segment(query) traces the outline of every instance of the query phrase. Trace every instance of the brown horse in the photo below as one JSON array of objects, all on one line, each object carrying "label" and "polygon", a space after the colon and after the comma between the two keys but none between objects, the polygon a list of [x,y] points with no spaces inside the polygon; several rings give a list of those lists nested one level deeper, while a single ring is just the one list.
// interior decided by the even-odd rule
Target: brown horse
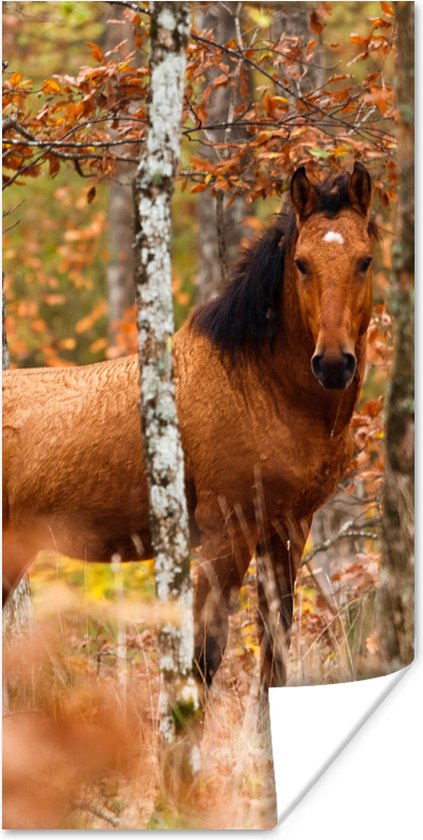
[{"label": "brown horse", "polygon": [[[363,377],[367,328],[371,312],[371,251],[376,229],[368,217],[371,194],[369,174],[357,163],[352,174],[343,173],[313,186],[301,166],[291,180],[291,204],[255,246],[245,254],[232,281],[217,299],[197,309],[173,340],[178,412],[185,459],[187,498],[191,516],[193,540],[202,544],[196,572],[195,606],[196,662],[209,684],[226,646],[228,619],[254,550],[273,573],[273,598],[270,603],[259,585],[264,680],[270,685],[284,681],[283,655],[270,629],[278,623],[289,634],[296,573],[313,513],[335,489],[351,454],[350,421]],[[15,370],[4,375],[4,567],[6,592],[12,589],[41,546],[54,548],[77,558],[107,561],[117,551],[125,560],[151,556],[147,493],[138,407],[139,383],[138,357],[134,356],[80,368]],[[279,615],[280,621],[269,621],[269,611]]]}]

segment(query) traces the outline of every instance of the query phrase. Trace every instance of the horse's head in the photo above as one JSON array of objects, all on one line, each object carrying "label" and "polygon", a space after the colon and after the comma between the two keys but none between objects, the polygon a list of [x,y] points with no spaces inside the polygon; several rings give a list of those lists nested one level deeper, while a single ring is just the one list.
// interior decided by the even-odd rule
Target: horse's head
[{"label": "horse's head", "polygon": [[291,199],[295,210],[299,234],[294,255],[301,315],[306,329],[311,333],[315,347],[311,362],[312,373],[326,389],[346,389],[354,377],[357,363],[356,349],[359,338],[367,330],[371,312],[372,291],[371,274],[372,246],[368,217],[371,195],[371,184],[368,172],[361,164],[356,163],[352,174],[335,178],[320,187],[310,182],[303,166],[296,170],[291,180]]}]

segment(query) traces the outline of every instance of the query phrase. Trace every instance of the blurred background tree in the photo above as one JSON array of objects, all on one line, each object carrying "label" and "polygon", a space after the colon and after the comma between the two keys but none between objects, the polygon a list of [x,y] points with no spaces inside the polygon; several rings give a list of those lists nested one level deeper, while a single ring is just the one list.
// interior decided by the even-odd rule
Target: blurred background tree
[{"label": "blurred background tree", "polygon": [[389,305],[395,322],[393,363],[387,398],[385,436],[385,477],[383,497],[383,561],[378,609],[380,646],[387,671],[393,671],[410,663],[414,655],[414,217],[414,3],[396,2],[395,7],[398,46],[396,84],[399,113],[399,196]]}]

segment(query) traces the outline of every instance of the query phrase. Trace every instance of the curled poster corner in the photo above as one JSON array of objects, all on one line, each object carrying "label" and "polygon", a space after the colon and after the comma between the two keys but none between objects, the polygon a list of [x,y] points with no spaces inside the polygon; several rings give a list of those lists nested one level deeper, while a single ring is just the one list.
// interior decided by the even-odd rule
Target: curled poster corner
[{"label": "curled poster corner", "polygon": [[354,682],[315,686],[287,687],[280,689],[271,689],[269,693],[270,714],[279,826],[286,820],[312,787],[391,692],[413,665],[389,675]]}]

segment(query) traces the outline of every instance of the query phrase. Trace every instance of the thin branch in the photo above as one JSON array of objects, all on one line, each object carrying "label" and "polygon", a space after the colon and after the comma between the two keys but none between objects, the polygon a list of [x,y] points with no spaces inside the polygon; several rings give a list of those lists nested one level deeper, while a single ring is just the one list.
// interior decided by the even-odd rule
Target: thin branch
[{"label": "thin branch", "polygon": [[[301,560],[300,566],[308,565],[315,555],[326,550],[336,544],[339,540],[349,538],[360,538],[376,540],[379,538],[379,534],[376,532],[365,530],[366,525],[356,529],[353,526],[353,520],[349,520],[341,527],[337,534],[315,545]],[[371,527],[380,524],[380,518],[375,518],[367,523],[367,527]]]},{"label": "thin branch", "polygon": [[120,828],[120,820],[97,807],[83,800],[74,800],[72,804],[76,809],[90,813],[95,816],[99,817],[99,818],[113,826],[113,828]]},{"label": "thin branch", "polygon": [[151,16],[151,12],[148,8],[144,7],[140,7],[137,3],[131,2],[128,0],[109,0],[109,5],[115,6],[126,7],[138,13],[147,14],[145,15]]},{"label": "thin branch", "polygon": [[23,142],[19,140],[9,139],[4,140],[5,145],[26,147],[47,148],[54,151],[57,148],[74,148],[78,149],[91,148],[108,148],[120,145],[138,144],[144,141],[139,138],[126,138],[113,140],[78,142],[65,142],[61,140],[55,141],[50,141],[33,139]]}]

